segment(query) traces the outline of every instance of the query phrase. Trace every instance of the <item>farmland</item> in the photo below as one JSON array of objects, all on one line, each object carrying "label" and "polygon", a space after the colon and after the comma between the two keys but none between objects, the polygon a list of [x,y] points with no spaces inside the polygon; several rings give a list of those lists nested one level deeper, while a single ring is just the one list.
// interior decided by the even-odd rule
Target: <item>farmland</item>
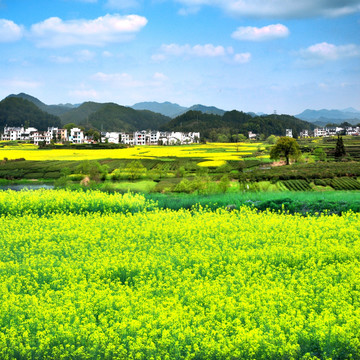
[{"label": "farmland", "polygon": [[70,148],[39,149],[31,144],[11,143],[0,143],[0,181],[6,182],[29,181],[44,181],[51,182],[60,187],[79,188],[80,181],[88,175],[92,181],[86,186],[100,190],[125,192],[129,190],[141,192],[210,194],[220,192],[235,193],[245,191],[255,192],[318,191],[359,190],[360,184],[359,139],[355,137],[345,137],[345,146],[348,155],[341,161],[334,161],[334,153],[335,139],[300,139],[299,143],[303,156],[290,166],[272,166],[269,156],[270,142],[220,143],[180,146],[141,146],[117,149],[94,149]]},{"label": "farmland", "polygon": [[141,195],[107,194],[95,191],[80,192],[58,191],[0,192],[1,196],[0,313],[0,358],[5,359],[46,359],[61,358],[88,359],[191,359],[272,359],[359,358],[360,252],[359,214],[350,212],[342,215],[299,216],[240,207],[230,212],[220,208],[215,210],[199,207],[189,210],[166,210]]},{"label": "farmland", "polygon": [[[180,147],[139,147],[123,149],[40,149],[24,144],[0,146],[0,178],[2,183],[44,181],[57,186],[57,190],[0,191],[0,297],[0,359],[9,359],[326,359],[360,358],[359,336],[360,274],[360,202],[357,196],[360,188],[360,166],[356,158],[357,141],[351,139],[346,143],[355,151],[344,161],[332,161],[333,146],[327,142],[301,142],[304,159],[289,166],[270,166],[269,161],[269,144],[259,143],[193,145]],[[315,147],[324,149],[329,161],[320,161],[314,151]]]},{"label": "farmland", "polygon": [[50,149],[38,151],[38,147],[30,144],[26,144],[15,146],[8,146],[0,147],[0,159],[6,158],[11,159],[23,158],[27,160],[34,160],[38,161],[47,160],[59,160],[63,161],[70,160],[76,161],[83,160],[118,159],[146,159],[179,158],[195,158],[205,161],[216,161],[239,160],[255,152],[263,144],[259,143],[247,143],[229,144],[213,143],[204,145],[170,146],[138,146],[119,149],[100,149],[96,150],[78,149]]}]

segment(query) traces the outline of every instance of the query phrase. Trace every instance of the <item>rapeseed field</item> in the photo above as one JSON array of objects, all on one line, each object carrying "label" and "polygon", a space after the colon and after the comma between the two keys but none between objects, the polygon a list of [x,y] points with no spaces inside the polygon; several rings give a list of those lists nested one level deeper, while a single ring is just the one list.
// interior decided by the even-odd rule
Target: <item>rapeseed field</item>
[{"label": "rapeseed field", "polygon": [[27,160],[87,160],[112,159],[151,159],[169,157],[192,158],[198,158],[210,161],[240,160],[245,156],[253,154],[260,147],[259,143],[255,144],[247,143],[230,144],[213,143],[202,145],[172,146],[138,146],[121,149],[50,149],[38,150],[37,146],[25,144],[21,146],[5,146],[0,149],[0,159],[16,159],[23,158]]},{"label": "rapeseed field", "polygon": [[141,195],[107,195],[94,191],[76,192],[62,191],[1,192],[0,243],[0,359],[347,359],[360,357],[360,214],[349,212],[342,216],[328,215],[304,216],[266,211],[262,212],[246,207],[230,211],[197,207],[192,210],[162,210]]}]

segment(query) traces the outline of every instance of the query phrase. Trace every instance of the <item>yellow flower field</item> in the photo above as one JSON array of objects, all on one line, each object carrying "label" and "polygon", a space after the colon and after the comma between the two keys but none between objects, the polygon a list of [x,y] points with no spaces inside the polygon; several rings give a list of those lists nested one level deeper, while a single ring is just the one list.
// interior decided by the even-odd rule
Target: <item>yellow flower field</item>
[{"label": "yellow flower field", "polygon": [[97,192],[62,191],[1,192],[0,246],[0,359],[205,359],[358,359],[360,355],[360,247],[359,214],[349,213],[338,216],[321,215],[304,217],[270,212],[261,212],[245,207],[230,212],[223,209],[212,211],[203,208],[177,211],[161,210],[140,195],[108,195]]},{"label": "yellow flower field", "polygon": [[23,158],[27,160],[97,160],[110,158],[113,159],[150,159],[166,157],[179,157],[184,158],[188,157],[197,158],[202,158],[207,161],[216,161],[241,160],[243,156],[250,155],[257,150],[259,143],[255,144],[247,143],[229,144],[211,143],[202,145],[172,146],[138,146],[122,149],[102,149],[96,150],[80,149],[60,149],[38,150],[36,146],[26,145],[10,147],[6,146],[0,149],[0,159],[6,158],[11,159]]}]

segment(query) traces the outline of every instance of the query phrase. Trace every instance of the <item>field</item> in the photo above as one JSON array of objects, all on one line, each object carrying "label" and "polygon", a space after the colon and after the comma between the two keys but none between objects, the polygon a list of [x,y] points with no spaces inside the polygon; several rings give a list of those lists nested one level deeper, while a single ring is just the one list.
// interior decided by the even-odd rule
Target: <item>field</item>
[{"label": "field", "polygon": [[61,191],[1,192],[0,263],[0,359],[326,359],[360,359],[360,265],[360,251],[359,214],[350,212],[341,216],[304,216],[258,211],[245,206],[230,212],[223,209],[163,210],[154,202],[141,195],[99,193]]},{"label": "field", "polygon": [[91,181],[86,183],[86,187],[109,192],[119,192],[134,191],[144,193],[182,193],[205,194],[251,192],[335,191],[344,190],[349,191],[360,190],[360,164],[358,160],[360,155],[360,137],[345,137],[344,140],[348,155],[340,161],[334,161],[335,138],[316,139],[302,139],[298,141],[303,155],[298,161],[290,166],[273,166],[269,157],[270,143],[247,142],[222,144],[218,143],[178,146],[140,146],[117,149],[81,149],[75,148],[37,149],[35,145],[18,143],[0,142],[0,179],[1,183],[25,181],[52,182],[55,186],[77,189],[83,186],[79,183],[87,176]]},{"label": "field", "polygon": [[[70,160],[76,161],[83,160],[118,159],[151,159],[174,158],[196,158],[200,161],[214,161],[217,167],[219,161],[236,160],[240,160],[245,156],[253,154],[263,144],[259,143],[236,143],[231,144],[211,143],[212,144],[200,145],[174,146],[138,146],[121,149],[100,149],[96,150],[80,149],[45,149],[38,151],[37,146],[26,144],[15,146],[8,146],[0,147],[0,158],[16,159],[23,158],[27,160],[34,160],[38,161],[47,160],[59,160],[63,161]],[[211,167],[211,164],[206,165]]]}]

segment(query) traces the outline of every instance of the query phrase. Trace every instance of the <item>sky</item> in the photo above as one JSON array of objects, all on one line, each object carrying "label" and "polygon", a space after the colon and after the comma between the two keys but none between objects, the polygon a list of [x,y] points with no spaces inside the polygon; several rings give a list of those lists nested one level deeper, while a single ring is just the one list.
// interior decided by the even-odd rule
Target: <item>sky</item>
[{"label": "sky", "polygon": [[0,0],[0,98],[23,92],[36,97],[47,104],[71,103],[76,104],[86,101],[113,102],[127,106],[143,101],[172,102],[184,106],[199,104],[217,107],[221,109],[296,115],[306,109],[344,109],[350,107],[360,110],[360,0],[55,0]]}]

